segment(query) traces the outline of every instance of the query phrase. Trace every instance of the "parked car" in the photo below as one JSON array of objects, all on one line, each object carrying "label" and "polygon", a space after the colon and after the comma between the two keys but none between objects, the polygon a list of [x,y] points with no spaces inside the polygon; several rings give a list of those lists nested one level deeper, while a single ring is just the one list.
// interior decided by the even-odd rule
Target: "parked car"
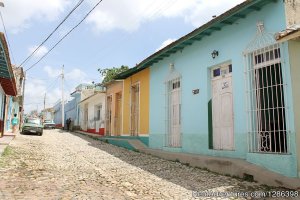
[{"label": "parked car", "polygon": [[43,126],[44,124],[44,129],[55,129],[56,128],[56,124],[52,121],[54,120],[44,120]]},{"label": "parked car", "polygon": [[40,136],[42,136],[43,132],[43,126],[40,119],[38,118],[27,118],[26,120],[25,118],[24,125],[23,123],[21,134],[30,133],[36,134]]}]

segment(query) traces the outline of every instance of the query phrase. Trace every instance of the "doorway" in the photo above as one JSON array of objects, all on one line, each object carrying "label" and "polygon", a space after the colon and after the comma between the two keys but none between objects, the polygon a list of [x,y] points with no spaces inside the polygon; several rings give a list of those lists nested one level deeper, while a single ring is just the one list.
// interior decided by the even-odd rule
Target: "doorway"
[{"label": "doorway", "polygon": [[105,128],[106,129],[105,131],[107,136],[111,136],[112,120],[112,96],[110,95],[111,96],[107,96],[106,103],[106,121],[105,119],[106,123]]},{"label": "doorway", "polygon": [[138,83],[131,86],[131,135],[134,136],[138,136],[139,132],[139,122],[140,98],[140,84]]},{"label": "doorway", "polygon": [[219,150],[234,150],[234,134],[233,129],[234,131],[233,109],[232,74],[232,65],[225,65],[219,66],[211,70],[212,100],[212,113],[213,135],[213,148]]}]

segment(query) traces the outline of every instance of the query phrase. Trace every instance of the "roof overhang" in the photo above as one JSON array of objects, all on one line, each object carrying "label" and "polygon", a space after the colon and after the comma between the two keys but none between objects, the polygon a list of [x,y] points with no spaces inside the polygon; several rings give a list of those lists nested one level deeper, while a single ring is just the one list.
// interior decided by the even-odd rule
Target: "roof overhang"
[{"label": "roof overhang", "polygon": [[16,84],[13,72],[9,54],[8,48],[4,34],[1,31],[0,33],[0,78],[0,82],[5,94],[13,96],[15,96],[17,95],[17,91]]},{"label": "roof overhang", "polygon": [[276,40],[279,42],[284,42],[290,40],[300,40],[300,25],[296,26],[298,27],[293,28],[289,28],[283,31],[276,34]]},{"label": "roof overhang", "polygon": [[77,104],[81,104],[96,96],[98,95],[105,94],[107,93],[105,92],[96,92],[96,93],[84,99]]},{"label": "roof overhang", "polygon": [[222,30],[223,27],[234,24],[236,21],[242,18],[245,18],[249,13],[261,10],[262,7],[270,3],[274,3],[279,0],[247,0],[242,3],[236,6],[205,24],[186,35],[177,40],[160,50],[150,56],[142,61],[137,66],[126,71],[118,75],[115,79],[124,79],[146,68],[147,68],[169,56],[176,53],[176,52],[181,51],[186,47],[192,45],[194,42],[199,41],[206,37],[208,37],[215,32]]}]

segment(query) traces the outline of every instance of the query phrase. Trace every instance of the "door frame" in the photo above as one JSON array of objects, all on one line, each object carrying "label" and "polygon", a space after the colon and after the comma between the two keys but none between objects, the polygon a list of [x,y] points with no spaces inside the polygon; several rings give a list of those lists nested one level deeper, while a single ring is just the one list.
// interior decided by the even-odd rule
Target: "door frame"
[{"label": "door frame", "polygon": [[[106,101],[105,105],[106,104],[105,122],[105,135],[110,136],[112,135],[112,120],[113,122],[112,117],[112,103],[113,101],[112,94],[108,95],[107,94],[105,101]],[[108,103],[108,99],[110,99],[110,104]],[[109,117],[109,112],[107,111],[110,111],[110,115]],[[110,126],[109,127],[109,128],[106,127]]]},{"label": "door frame", "polygon": [[[140,81],[138,81],[136,82],[132,84],[131,83],[130,90],[130,135],[135,136],[139,136],[140,126],[140,106],[141,108],[140,103],[141,102],[140,99],[141,95],[140,90],[141,92],[140,87]],[[133,87],[136,87],[137,85],[139,89],[138,94],[138,120],[136,126],[137,128],[136,133],[133,133],[132,130],[132,94],[133,96],[132,91]]]}]

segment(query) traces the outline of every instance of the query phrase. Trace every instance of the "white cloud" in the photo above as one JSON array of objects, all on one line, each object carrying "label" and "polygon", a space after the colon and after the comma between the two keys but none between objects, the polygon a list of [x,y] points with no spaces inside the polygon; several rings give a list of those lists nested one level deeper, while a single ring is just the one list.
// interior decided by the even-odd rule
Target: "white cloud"
[{"label": "white cloud", "polygon": [[57,77],[63,72],[61,71],[63,70],[59,69],[49,66],[45,66],[44,69],[45,72],[47,73],[48,77],[52,78]]},{"label": "white cloud", "polygon": [[197,3],[189,14],[184,16],[186,22],[191,23],[193,26],[198,27],[207,22],[211,20],[214,15],[218,16],[231,8],[236,5],[243,2],[245,0],[234,0],[228,1],[224,0],[206,1],[202,0]]},{"label": "white cloud", "polygon": [[[40,112],[44,107],[44,103],[45,93],[46,95],[46,102],[45,107],[47,108],[49,107],[53,107],[55,103],[61,99],[62,95],[61,89],[61,85],[59,79],[57,79],[53,78],[46,81],[41,79],[35,78],[28,78],[26,82],[25,89],[25,113],[29,113],[30,111],[38,109]],[[73,93],[76,83],[73,83],[71,87],[73,88],[68,88],[65,84],[64,91],[64,99],[67,100],[71,99],[70,94],[72,91]]]},{"label": "white cloud", "polygon": [[87,79],[87,74],[81,70],[77,68],[73,68],[71,71],[66,73],[65,75],[66,79],[70,80],[74,80],[82,82],[83,80]]},{"label": "white cloud", "polygon": [[155,50],[158,51],[162,49],[176,40],[177,39],[173,39],[169,38],[170,39],[165,40],[161,45],[160,47]]},{"label": "white cloud", "polygon": [[[212,15],[218,15],[239,3],[243,2],[243,0],[216,0],[212,1],[202,0],[142,0],[111,0],[101,2],[99,6],[95,9],[87,19],[87,23],[92,25],[93,28],[98,31],[108,31],[116,29],[131,32],[137,30],[142,23],[155,20],[162,18],[179,17],[184,18],[187,23],[191,23],[196,27],[210,20]],[[16,33],[31,26],[34,21],[46,22],[56,20],[60,14],[65,12],[66,8],[74,5],[74,1],[68,0],[45,0],[41,1],[37,0],[28,0],[24,1],[16,0],[5,1],[5,7],[1,9],[8,29]],[[95,5],[99,0],[89,0],[88,4],[90,7]]]},{"label": "white cloud", "polygon": [[[142,23],[161,18],[180,17],[184,18],[187,23],[190,23],[196,27],[212,19],[212,15],[219,15],[237,4],[242,2],[245,0],[217,0],[213,1],[199,0],[163,0],[165,1],[157,0],[133,0],[129,1],[125,0],[112,0],[108,1],[103,1],[91,15],[87,18],[87,23],[91,24],[98,31],[109,31],[115,29],[124,30],[129,32],[137,30]],[[90,0],[91,5],[95,4],[97,0]]]},{"label": "white cloud", "polygon": [[[36,58],[40,58],[41,57],[48,52],[48,48],[46,46],[42,46],[32,55]],[[33,47],[29,47],[28,52],[29,50],[29,54],[33,53],[38,46],[31,46]]]},{"label": "white cloud", "polygon": [[[64,71],[64,76],[66,81],[74,82],[78,84],[83,83],[91,83],[92,81],[86,73],[80,69],[75,67],[71,68],[71,72],[66,69]],[[55,78],[59,76],[62,72],[62,70],[61,68],[57,68],[50,66],[46,65],[43,69],[47,74],[49,78]],[[77,85],[74,86],[74,87],[75,88]]]},{"label": "white cloud", "polygon": [[26,82],[25,89],[25,112],[28,113],[32,110],[38,109],[40,111],[44,106],[44,102],[45,92],[46,94],[46,107],[50,107],[54,105],[52,104],[57,101],[57,100],[61,98],[61,91],[57,84],[53,84],[53,80],[48,81],[36,79],[34,78],[28,78]]},{"label": "white cloud", "polygon": [[66,7],[70,4],[71,0],[41,0],[43,1],[35,0],[27,0],[25,1],[15,0],[4,1],[5,7],[1,9],[7,28],[11,31],[16,33],[26,28],[30,27],[32,21],[42,21],[46,23],[48,21],[52,21],[56,19],[58,15],[64,12]]}]

